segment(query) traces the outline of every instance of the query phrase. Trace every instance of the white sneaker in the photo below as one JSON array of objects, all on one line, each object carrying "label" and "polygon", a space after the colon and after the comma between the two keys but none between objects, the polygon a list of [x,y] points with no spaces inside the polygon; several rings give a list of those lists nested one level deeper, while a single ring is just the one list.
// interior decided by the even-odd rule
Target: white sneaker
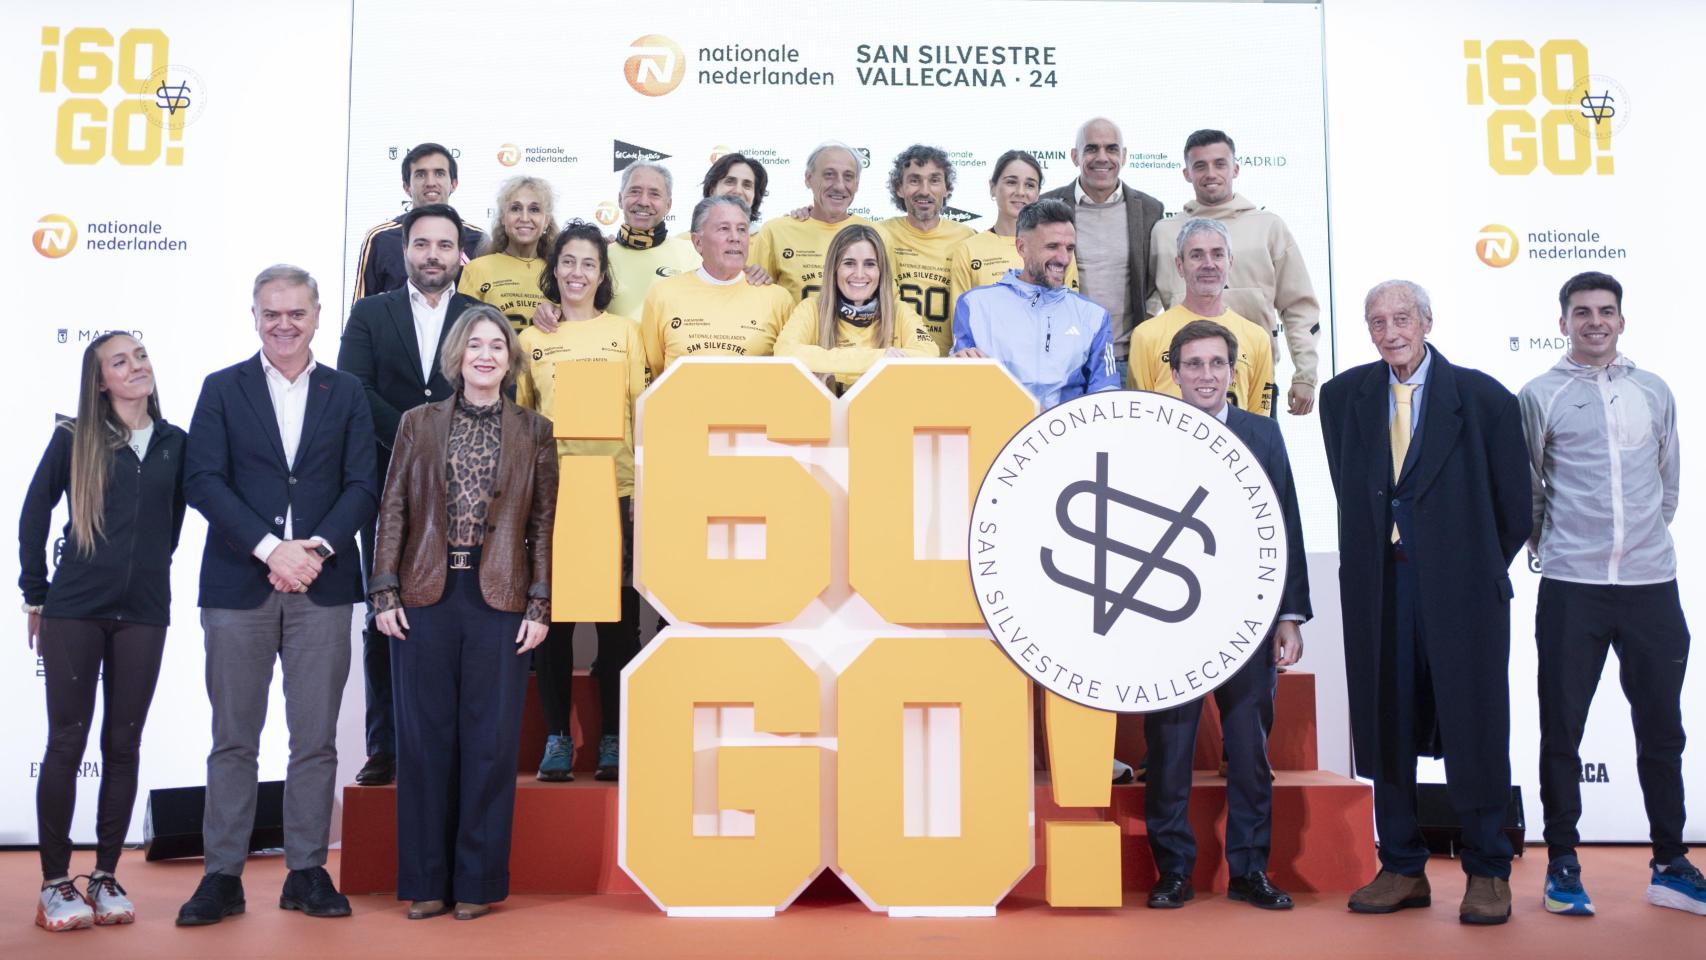
[{"label": "white sneaker", "polygon": [[1116,758],[1112,762],[1112,783],[1116,785],[1129,784],[1135,782],[1135,775],[1132,767]]},{"label": "white sneaker", "polygon": [[69,878],[58,883],[42,886],[35,923],[47,931],[56,932],[78,929],[93,926],[93,908]]},{"label": "white sneaker", "polygon": [[112,874],[89,876],[86,897],[92,905],[94,925],[113,925],[134,923],[136,909]]}]

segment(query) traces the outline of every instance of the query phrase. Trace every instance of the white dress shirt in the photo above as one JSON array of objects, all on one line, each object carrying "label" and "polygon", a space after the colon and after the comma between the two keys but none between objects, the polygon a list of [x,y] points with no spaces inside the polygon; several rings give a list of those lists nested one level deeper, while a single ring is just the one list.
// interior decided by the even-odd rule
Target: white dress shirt
[{"label": "white dress shirt", "polygon": [[433,368],[438,360],[438,347],[446,318],[449,304],[455,292],[454,286],[447,286],[440,294],[436,306],[429,303],[425,295],[410,281],[405,284],[412,313],[422,366],[423,383],[430,381]]},{"label": "white dress shirt", "polygon": [[[288,380],[268,359],[263,350],[260,359],[283,446],[287,466],[293,468],[301,436],[309,392],[311,376],[317,365],[311,356],[308,364],[294,381]],[[253,550],[253,555],[264,562],[283,540],[268,532]],[[284,539],[294,539],[292,511],[287,507],[284,525]]]}]

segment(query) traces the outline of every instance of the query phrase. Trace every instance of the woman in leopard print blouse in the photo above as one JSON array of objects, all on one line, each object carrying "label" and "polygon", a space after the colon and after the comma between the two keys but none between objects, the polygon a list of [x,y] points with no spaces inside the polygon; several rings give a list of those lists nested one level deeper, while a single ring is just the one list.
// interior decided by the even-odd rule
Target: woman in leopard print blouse
[{"label": "woman in leopard print blouse", "polygon": [[455,910],[457,919],[475,919],[506,898],[518,744],[530,651],[545,638],[549,614],[549,559],[557,476],[556,448],[549,421],[506,398],[522,360],[512,328],[494,308],[483,305],[466,310],[447,333],[440,363],[457,392],[453,398],[409,410],[399,427],[382,501],[370,592],[378,629],[391,638],[397,737],[398,897],[411,901],[411,920]]}]

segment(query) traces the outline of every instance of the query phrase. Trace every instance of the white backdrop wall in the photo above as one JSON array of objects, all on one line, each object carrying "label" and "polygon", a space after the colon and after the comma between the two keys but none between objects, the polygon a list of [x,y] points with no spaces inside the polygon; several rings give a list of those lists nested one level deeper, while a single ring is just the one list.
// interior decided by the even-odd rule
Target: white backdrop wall
[{"label": "white backdrop wall", "polygon": [[[1703,473],[1693,451],[1706,421],[1706,401],[1686,350],[1697,322],[1681,301],[1689,226],[1646,205],[1655,191],[1684,189],[1677,163],[1706,149],[1687,87],[1676,82],[1678,65],[1692,62],[1698,38],[1706,33],[1706,7],[1681,0],[1621,5],[1613,18],[1604,4],[1571,0],[1545,4],[1365,2],[1328,4],[1326,34],[1338,367],[1342,369],[1377,358],[1360,321],[1363,293],[1381,279],[1404,276],[1429,288],[1435,313],[1432,341],[1455,363],[1483,369],[1514,391],[1560,359],[1558,289],[1569,276],[1588,269],[1610,272],[1625,285],[1625,354],[1666,379],[1677,397],[1685,464],[1680,507],[1673,526],[1685,612],[1696,626],[1706,621],[1698,587]],[[1582,836],[1586,839],[1644,841],[1648,834],[1635,768],[1635,745],[1613,655],[1598,690],[1581,752],[1584,765]],[[1538,841],[1543,821],[1538,793],[1538,721],[1533,616],[1539,578],[1520,557],[1513,572],[1511,700],[1513,776],[1523,789],[1530,838]],[[1530,148],[1526,122],[1541,130],[1555,109],[1560,123],[1584,122],[1579,97],[1558,91],[1557,104],[1547,101],[1540,54],[1551,40],[1551,51],[1585,50],[1587,64],[1560,55],[1552,72],[1563,86],[1589,74],[1593,97],[1611,92],[1610,139],[1595,145],[1582,174],[1553,174],[1545,159],[1566,170],[1576,156],[1573,139],[1548,152],[1535,145],[1533,173],[1497,172],[1493,157],[1507,170],[1523,170]],[[1706,755],[1696,743],[1684,756],[1684,780],[1691,788],[1689,840],[1706,839]],[[1697,738],[1703,734],[1701,655],[1696,648],[1683,693],[1685,724]],[[1534,57],[1516,56],[1507,80],[1486,62],[1501,39],[1526,43]],[[1479,244],[1484,234],[1498,241],[1504,234],[1505,227],[1516,236],[1515,261],[1498,268],[1500,249]],[[1597,242],[1555,242],[1542,236],[1555,231],[1599,234]],[[1501,82],[1516,92],[1495,104],[1488,84]],[[1475,61],[1481,61],[1480,103],[1471,103]],[[1580,248],[1595,255],[1559,259]]]},{"label": "white backdrop wall", "polygon": [[[15,176],[3,199],[8,242],[0,246],[0,268],[18,300],[9,326],[17,364],[9,415],[0,419],[0,442],[9,453],[0,474],[0,503],[15,511],[48,440],[55,413],[74,414],[80,358],[90,338],[112,328],[135,331],[152,355],[165,419],[187,429],[204,376],[256,353],[259,343],[249,312],[252,279],[267,264],[292,261],[320,278],[327,305],[315,342],[315,354],[328,362],[336,357],[347,124],[349,3],[316,1],[276,5],[165,3],[144,7],[122,3],[6,4],[0,11],[0,84],[4,84],[6,142]],[[124,91],[115,79],[92,94],[66,90],[62,73],[77,27],[107,30],[112,46],[90,43],[89,57],[110,58],[117,74],[123,35],[134,29],[157,29],[167,38],[167,83],[189,83],[180,139],[156,127],[160,152],[154,163],[119,164],[109,149],[93,150],[101,124],[79,121],[68,144],[95,162],[66,163],[56,154],[58,115],[67,101],[95,100],[104,112],[127,100],[155,104],[155,84],[143,96]],[[195,591],[206,523],[191,510],[172,570],[172,619],[159,683],[142,744],[141,789],[130,835],[139,839],[147,789],[204,783],[211,728]],[[0,740],[0,844],[35,842],[34,787],[47,731],[39,657],[24,645],[25,620],[10,604],[0,694],[9,734]],[[110,239],[96,230],[107,222],[160,225],[158,235],[185,244],[176,251],[98,249],[89,241]],[[98,711],[79,786],[73,838],[92,843],[100,758]],[[39,223],[53,214],[70,219],[79,235],[69,252],[51,259],[34,249]],[[287,738],[279,708],[261,742],[262,779],[283,778]],[[136,116],[124,137],[104,136],[107,144],[131,145],[140,159],[153,121],[171,122],[155,107]],[[344,717],[361,721],[360,667],[345,697]],[[361,762],[359,738],[341,751],[346,782]],[[43,57],[52,48],[62,69],[42,91]],[[133,72],[145,78],[154,70],[145,46]],[[18,568],[9,558],[2,573],[13,584]],[[54,538],[65,518],[63,502],[56,514]],[[275,674],[272,699],[281,708],[279,679]]]}]

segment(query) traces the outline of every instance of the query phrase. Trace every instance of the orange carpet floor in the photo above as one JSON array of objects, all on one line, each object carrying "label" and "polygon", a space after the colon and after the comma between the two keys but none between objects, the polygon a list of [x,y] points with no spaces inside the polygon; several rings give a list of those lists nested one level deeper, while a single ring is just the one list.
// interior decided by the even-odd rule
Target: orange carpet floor
[{"label": "orange carpet floor", "polygon": [[[1554,917],[1541,910],[1543,853],[1515,863],[1515,913],[1510,923],[1496,928],[1466,928],[1455,919],[1464,880],[1456,862],[1437,858],[1429,867],[1436,905],[1389,916],[1349,915],[1341,895],[1301,894],[1291,913],[1269,914],[1217,895],[1203,895],[1180,911],[1150,911],[1135,892],[1120,910],[1056,911],[1035,899],[1009,898],[995,919],[892,919],[869,913],[832,878],[822,878],[796,905],[772,920],[668,919],[640,895],[513,897],[482,919],[460,923],[447,916],[411,923],[393,898],[354,896],[354,917],[320,921],[276,909],[276,897],[285,872],[281,856],[252,858],[244,878],[249,912],[213,927],[180,929],[171,924],[178,905],[193,891],[202,869],[200,861],[146,864],[138,853],[127,853],[119,872],[140,913],[136,925],[49,934],[32,925],[40,869],[34,852],[0,852],[0,887],[11,907],[0,910],[0,958],[300,958],[304,960],[491,957],[616,958],[896,958],[1260,957],[1355,958],[1706,957],[1706,919],[1645,904],[1647,851],[1636,847],[1584,847],[1585,877],[1600,914],[1591,918]],[[73,868],[88,870],[93,853],[77,851]]]}]

